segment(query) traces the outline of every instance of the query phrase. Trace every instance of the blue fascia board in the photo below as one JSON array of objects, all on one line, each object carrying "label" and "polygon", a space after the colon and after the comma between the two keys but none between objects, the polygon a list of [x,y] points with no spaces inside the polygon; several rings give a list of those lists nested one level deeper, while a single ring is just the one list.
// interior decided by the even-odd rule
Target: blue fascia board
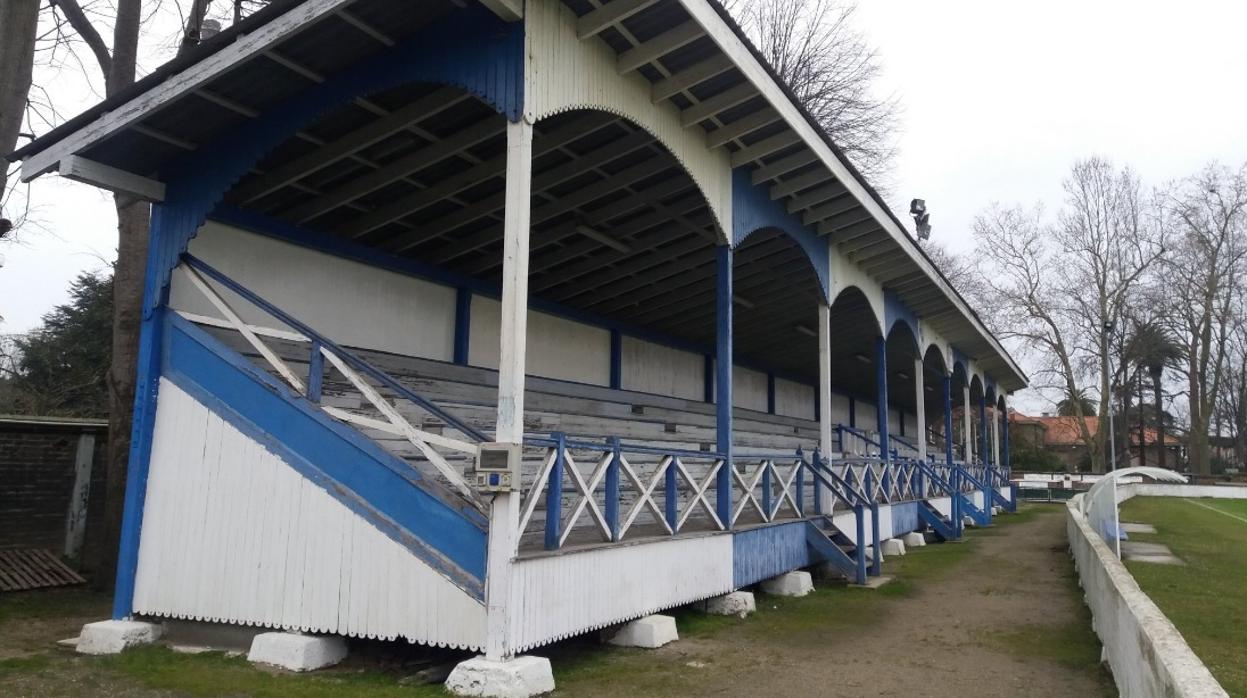
[{"label": "blue fascia board", "polygon": [[778,230],[784,233],[797,244],[804,253],[818,279],[825,301],[830,304],[830,259],[827,240],[821,237],[798,217],[788,212],[782,201],[772,200],[768,191],[761,186],[752,184],[750,168],[743,166],[732,170],[732,230],[733,247],[739,247],[751,234],[763,230]]},{"label": "blue fascia board", "polygon": [[904,322],[911,332],[915,342],[915,348],[921,353],[923,349],[923,339],[921,335],[919,322],[916,314],[892,291],[884,291],[885,324],[885,334],[890,335],[896,322]]},{"label": "blue fascia board", "polygon": [[[380,514],[367,516],[380,529],[477,598],[482,598],[486,558],[487,518],[465,501],[456,508],[427,489],[422,474],[358,432],[332,419],[235,352],[188,321],[170,313],[164,337],[163,375],[200,398],[210,396],[220,416],[271,450],[356,512],[367,515],[369,508]],[[352,494],[368,507],[361,507]]]},{"label": "blue fascia board", "polygon": [[809,553],[806,536],[807,523],[802,519],[794,522],[764,526],[733,532],[733,583],[736,588],[741,588],[790,571],[808,566],[813,562]]}]

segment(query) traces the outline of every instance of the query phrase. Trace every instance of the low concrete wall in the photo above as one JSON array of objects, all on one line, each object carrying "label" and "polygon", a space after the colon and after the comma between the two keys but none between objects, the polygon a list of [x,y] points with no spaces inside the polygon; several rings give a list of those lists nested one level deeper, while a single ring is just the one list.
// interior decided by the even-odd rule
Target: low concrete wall
[{"label": "low concrete wall", "polygon": [[1197,485],[1160,483],[1141,484],[1119,485],[1117,492],[1117,499],[1119,503],[1136,496],[1159,496],[1195,498],[1247,499],[1247,487],[1235,486]]},{"label": "low concrete wall", "polygon": [[1161,696],[1208,698],[1228,695],[1192,650],[1170,621],[1141,589],[1123,564],[1090,526],[1079,510],[1081,495],[1067,503],[1067,534],[1086,602],[1093,614],[1093,626],[1104,647],[1103,657],[1109,662],[1119,693],[1127,698]]}]

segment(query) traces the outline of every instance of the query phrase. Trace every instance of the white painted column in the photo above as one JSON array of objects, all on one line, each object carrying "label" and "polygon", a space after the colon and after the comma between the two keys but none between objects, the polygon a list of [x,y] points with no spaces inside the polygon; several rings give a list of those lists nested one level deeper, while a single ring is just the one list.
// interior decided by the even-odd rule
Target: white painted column
[{"label": "white painted column", "polygon": [[67,515],[64,554],[70,558],[78,558],[85,540],[86,522],[90,492],[91,473],[95,450],[95,436],[91,434],[81,434],[78,439],[74,463],[74,480]]},{"label": "white painted column", "polygon": [[924,360],[920,357],[915,359],[913,375],[915,384],[916,406],[916,429],[917,437],[916,442],[919,460],[927,461],[927,440],[925,407]]},{"label": "white painted column", "polygon": [[968,384],[963,390],[963,422],[964,426],[963,430],[964,442],[964,461],[968,464],[973,463],[973,445],[974,441],[973,416],[973,411],[971,405],[971,393]]},{"label": "white painted column", "polygon": [[[830,461],[833,445],[832,403],[831,354],[830,306],[821,302],[818,308],[819,380],[818,392],[820,423],[820,451],[823,457]],[[822,512],[830,512],[832,504],[832,492],[826,488],[819,488],[822,500],[820,504]]]},{"label": "white painted column", "polygon": [[[525,386],[531,184],[532,124],[523,121],[507,124],[507,149],[500,337],[498,404],[495,441],[518,444],[523,442],[524,391]],[[490,515],[486,588],[487,624],[486,657],[493,660],[509,658],[513,653],[510,643],[511,569],[517,549],[520,492],[494,494]]]}]

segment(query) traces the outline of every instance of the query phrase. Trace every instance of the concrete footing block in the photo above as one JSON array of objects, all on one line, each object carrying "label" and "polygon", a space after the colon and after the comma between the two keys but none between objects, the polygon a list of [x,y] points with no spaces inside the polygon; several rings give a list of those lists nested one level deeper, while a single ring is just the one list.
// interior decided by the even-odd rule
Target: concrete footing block
[{"label": "concrete footing block", "polygon": [[903,556],[906,554],[905,545],[900,539],[894,538],[883,540],[881,545],[883,553],[885,556]]},{"label": "concrete footing block", "polygon": [[799,597],[807,595],[814,590],[812,577],[808,571],[793,571],[764,581],[760,585],[765,593],[777,596]]},{"label": "concrete footing block", "polygon": [[999,515],[1003,512],[1003,508],[998,505],[992,507],[992,515]]},{"label": "concrete footing block", "polygon": [[922,533],[916,532],[911,532],[906,534],[902,538],[902,542],[908,547],[922,547],[927,545],[925,537]]},{"label": "concrete footing block", "polygon": [[128,620],[107,620],[84,625],[80,633],[76,646],[76,651],[83,654],[96,655],[117,654],[129,648],[154,643],[161,637],[163,630],[160,624]]},{"label": "concrete footing block", "polygon": [[974,520],[971,516],[965,515],[963,518],[963,523],[964,527],[969,528],[973,528],[977,526],[976,522]]},{"label": "concrete footing block", "polygon": [[704,609],[706,613],[713,615],[745,617],[756,610],[756,603],[753,593],[744,591],[735,591],[724,595],[708,599],[704,603]]},{"label": "concrete footing block", "polygon": [[459,663],[451,672],[445,683],[446,689],[454,695],[488,698],[528,698],[551,692],[556,688],[550,663],[547,658],[532,656],[520,656],[505,660],[490,660],[481,655]]},{"label": "concrete footing block", "polygon": [[678,640],[678,634],[674,617],[656,614],[634,620],[624,624],[608,634],[606,641],[610,644],[618,646],[654,649]]},{"label": "concrete footing block", "polygon": [[347,648],[345,639],[339,636],[327,636],[305,635],[292,633],[272,632],[256,635],[252,642],[247,658],[251,662],[271,665],[298,672],[315,670],[336,664],[347,656]]}]

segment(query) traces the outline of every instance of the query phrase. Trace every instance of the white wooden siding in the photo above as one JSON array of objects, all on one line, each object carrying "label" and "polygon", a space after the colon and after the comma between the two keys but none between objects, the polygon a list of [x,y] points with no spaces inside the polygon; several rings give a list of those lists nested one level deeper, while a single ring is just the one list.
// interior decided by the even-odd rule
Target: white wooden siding
[{"label": "white wooden siding", "polygon": [[767,374],[734,365],[733,378],[733,406],[765,412],[768,406],[767,393]]},{"label": "white wooden siding", "polygon": [[[535,376],[608,386],[610,375],[610,332],[604,329],[530,310],[527,319],[527,345],[526,374]],[[500,344],[500,304],[497,300],[474,295],[472,302],[470,329],[469,364],[497,370]]]},{"label": "white wooden siding", "polygon": [[858,400],[855,403],[855,415],[856,429],[869,432],[876,431],[878,426],[878,417],[875,403]]},{"label": "white wooden siding", "polygon": [[814,408],[816,391],[812,386],[781,379],[776,379],[775,399],[776,403],[776,414],[813,420],[815,412]]},{"label": "white wooden siding", "polygon": [[693,400],[702,400],[704,396],[704,356],[695,353],[679,350],[624,335],[622,339],[621,376],[621,385],[623,389],[670,396]]},{"label": "white wooden siding", "polygon": [[[450,287],[391,272],[209,221],[191,242],[189,251],[273,304],[340,344],[448,361],[453,358],[455,311],[455,290]],[[221,315],[180,274],[173,276],[170,305],[177,309],[217,317]],[[211,281],[247,322],[281,329],[282,325]]]},{"label": "white wooden siding", "polygon": [[733,590],[733,548],[731,535],[712,535],[518,560],[513,569],[512,647],[518,652],[578,634]]},{"label": "white wooden siding", "polygon": [[831,399],[831,420],[833,424],[849,425],[850,410],[849,407],[850,403],[850,399],[845,395],[837,393],[833,393]]},{"label": "white wooden siding", "polygon": [[526,5],[528,64],[526,112],[534,121],[572,109],[595,108],[622,116],[645,129],[666,146],[681,163],[705,196],[721,231],[731,231],[731,165],[726,148],[707,149],[704,132],[698,127],[684,128],[678,108],[669,100],[655,106],[651,99],[651,83],[636,71],[620,76],[617,69],[617,55],[600,37],[582,41],[577,38],[575,14],[561,0],[529,0]]},{"label": "white wooden siding", "polygon": [[478,649],[484,642],[485,607],[270,452],[168,380],[161,380],[133,607],[140,614],[387,639],[399,637],[426,644]]}]

